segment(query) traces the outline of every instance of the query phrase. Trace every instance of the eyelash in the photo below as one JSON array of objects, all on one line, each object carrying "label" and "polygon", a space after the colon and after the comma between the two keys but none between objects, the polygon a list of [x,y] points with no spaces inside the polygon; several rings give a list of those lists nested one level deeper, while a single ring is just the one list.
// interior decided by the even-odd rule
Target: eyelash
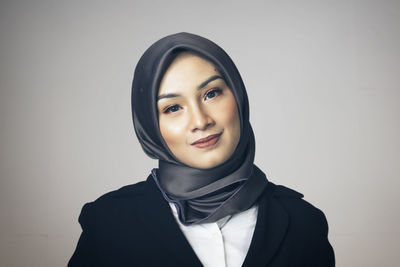
[{"label": "eyelash", "polygon": [[180,110],[182,108],[178,105],[173,105],[171,106],[170,106],[164,109],[163,113],[167,114],[176,112],[179,110],[173,111],[171,110],[175,107],[179,107]]},{"label": "eyelash", "polygon": [[204,98],[206,99],[207,95],[209,95],[211,93],[216,93],[216,96],[210,98],[213,98],[221,94],[222,93],[222,89],[218,88],[214,88],[210,90],[206,93]]},{"label": "eyelash", "polygon": [[[174,113],[183,108],[178,105],[173,105],[164,109],[163,113],[166,114]],[[204,100],[207,100],[207,95],[208,97],[210,93],[215,93],[216,95],[212,97],[208,98],[210,99],[214,98],[221,94],[222,94],[222,89],[218,88],[214,88],[205,93]],[[177,109],[174,111],[175,108],[179,108]]]}]

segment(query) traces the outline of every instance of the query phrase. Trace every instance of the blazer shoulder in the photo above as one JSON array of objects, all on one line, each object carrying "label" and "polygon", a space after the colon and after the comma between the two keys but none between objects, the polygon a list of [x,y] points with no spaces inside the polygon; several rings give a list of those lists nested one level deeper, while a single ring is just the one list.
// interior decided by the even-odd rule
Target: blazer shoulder
[{"label": "blazer shoulder", "polygon": [[275,185],[275,184],[270,182],[270,184],[271,184],[274,196],[281,197],[297,198],[300,199],[304,197],[304,195],[303,194],[292,189],[284,186],[282,185]]},{"label": "blazer shoulder", "polygon": [[[307,264],[299,264],[299,266],[335,266],[335,258],[333,249],[328,240],[328,233],[329,229],[327,220],[325,214],[317,207],[303,199],[303,194],[284,186],[271,184],[269,199],[270,205],[274,207],[275,211],[280,210],[280,214],[283,210],[287,217],[288,226],[286,236],[286,245],[291,247],[296,246],[298,259],[307,260]],[[271,218],[274,215],[269,214]]]},{"label": "blazer shoulder", "polygon": [[134,184],[126,185],[116,190],[114,190],[104,194],[96,199],[94,202],[101,202],[113,199],[128,198],[135,197],[139,196],[143,194],[143,189],[145,185],[145,181],[141,181],[139,182]]},{"label": "blazer shoulder", "polygon": [[82,229],[91,229],[92,232],[95,229],[105,227],[108,225],[112,225],[113,220],[117,218],[121,219],[129,214],[136,214],[139,210],[141,206],[145,204],[144,201],[145,189],[146,181],[141,181],[137,183],[124,186],[116,190],[111,191],[102,195],[95,200],[87,203],[82,208],[78,220],[82,227]]},{"label": "blazer shoulder", "polygon": [[296,216],[297,215],[304,218],[313,218],[319,221],[326,221],[325,216],[323,212],[318,208],[304,199],[304,195],[301,193],[285,186],[281,185],[276,185],[272,183],[272,194],[275,199],[279,201],[279,202],[285,209],[287,211],[291,214]]},{"label": "blazer shoulder", "polygon": [[83,206],[80,217],[85,217],[85,214],[106,214],[110,212],[114,212],[118,210],[128,208],[130,207],[134,209],[141,203],[144,195],[145,195],[144,190],[147,181],[141,181],[137,183],[124,186],[116,190],[111,191],[102,195],[95,200],[87,203]]}]

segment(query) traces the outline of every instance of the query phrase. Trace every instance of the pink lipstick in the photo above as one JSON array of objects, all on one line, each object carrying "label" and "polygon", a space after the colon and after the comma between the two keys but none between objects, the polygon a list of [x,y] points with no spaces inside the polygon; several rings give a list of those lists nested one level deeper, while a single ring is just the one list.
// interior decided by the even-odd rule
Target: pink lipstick
[{"label": "pink lipstick", "polygon": [[220,138],[221,134],[221,133],[218,134],[210,135],[204,138],[198,140],[191,144],[192,145],[198,148],[207,148],[212,146],[218,142]]}]

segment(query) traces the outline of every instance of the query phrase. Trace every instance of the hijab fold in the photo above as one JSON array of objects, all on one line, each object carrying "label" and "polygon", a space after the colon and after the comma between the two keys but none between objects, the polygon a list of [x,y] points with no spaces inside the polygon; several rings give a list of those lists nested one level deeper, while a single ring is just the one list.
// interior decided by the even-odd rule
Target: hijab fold
[{"label": "hijab fold", "polygon": [[[174,203],[177,208],[180,220],[183,224],[188,225],[199,223],[214,222],[228,215],[234,214],[249,208],[255,203],[267,184],[267,180],[265,174],[253,164],[255,153],[255,146],[254,135],[249,120],[249,108],[247,94],[239,73],[233,62],[223,49],[208,39],[190,33],[178,33],[162,38],[147,49],[136,66],[132,87],[132,112],[135,131],[141,145],[146,154],[159,160],[159,168],[152,171],[152,175],[167,202]],[[210,169],[198,169],[181,163],[171,152],[162,137],[159,129],[158,120],[157,98],[160,82],[165,72],[175,57],[182,51],[192,52],[209,61],[217,68],[234,95],[238,108],[240,120],[240,140],[232,156],[225,163]]]}]

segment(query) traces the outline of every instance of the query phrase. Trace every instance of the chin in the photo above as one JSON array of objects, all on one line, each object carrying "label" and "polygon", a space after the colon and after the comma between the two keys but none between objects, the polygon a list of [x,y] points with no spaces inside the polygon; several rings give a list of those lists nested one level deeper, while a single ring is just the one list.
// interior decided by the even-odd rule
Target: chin
[{"label": "chin", "polygon": [[218,158],[212,158],[208,157],[204,159],[203,159],[200,157],[199,156],[197,163],[200,162],[202,163],[200,164],[195,164],[197,165],[196,168],[203,169],[210,169],[220,165],[226,161],[226,159]]},{"label": "chin", "polygon": [[178,158],[184,164],[194,168],[203,169],[210,169],[220,165],[227,161],[231,155],[230,151],[223,150],[219,149],[216,149],[208,151],[203,151],[199,153],[199,151],[191,151],[192,153],[191,154],[188,150],[186,154],[190,154],[190,157],[186,156],[186,158],[183,154],[178,157]]}]

